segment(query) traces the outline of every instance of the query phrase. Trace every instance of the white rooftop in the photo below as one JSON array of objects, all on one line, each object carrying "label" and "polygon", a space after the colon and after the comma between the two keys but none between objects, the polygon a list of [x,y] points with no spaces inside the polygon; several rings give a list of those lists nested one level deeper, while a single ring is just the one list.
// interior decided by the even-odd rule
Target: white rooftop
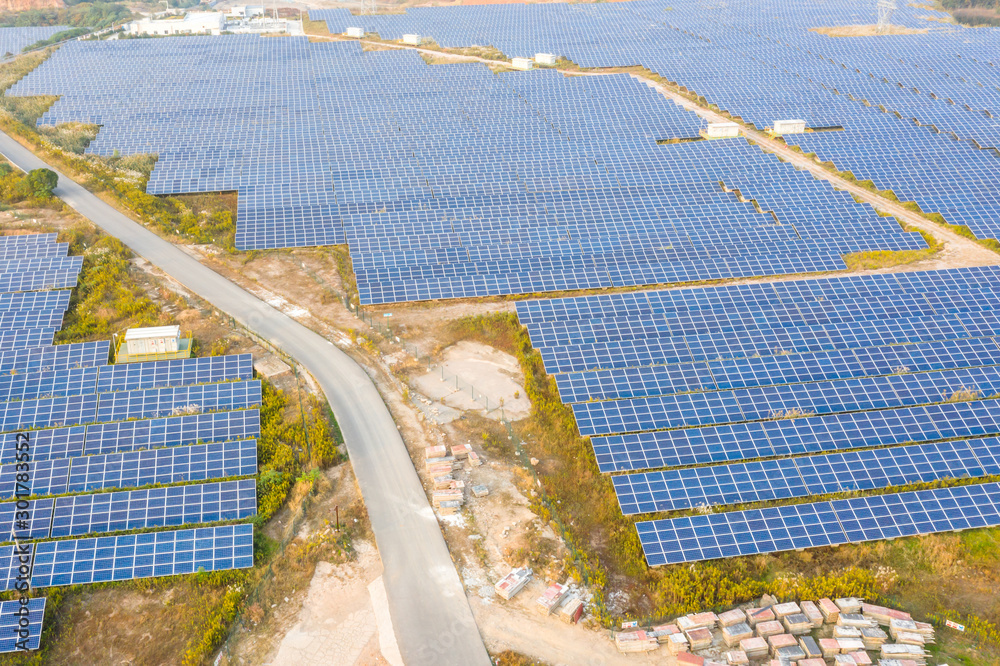
[{"label": "white rooftop", "polygon": [[125,336],[125,341],[142,339],[157,338],[178,337],[180,333],[180,329],[178,325],[169,326],[136,328],[127,330]]}]

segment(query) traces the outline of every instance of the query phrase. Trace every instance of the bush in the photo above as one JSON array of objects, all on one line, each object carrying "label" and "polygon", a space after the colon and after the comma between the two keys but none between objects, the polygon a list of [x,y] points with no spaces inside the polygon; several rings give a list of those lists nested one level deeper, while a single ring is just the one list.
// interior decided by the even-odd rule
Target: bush
[{"label": "bush", "polygon": [[49,169],[45,168],[38,168],[27,173],[27,183],[34,197],[40,200],[47,200],[52,198],[54,190],[58,183],[58,177],[56,173]]}]

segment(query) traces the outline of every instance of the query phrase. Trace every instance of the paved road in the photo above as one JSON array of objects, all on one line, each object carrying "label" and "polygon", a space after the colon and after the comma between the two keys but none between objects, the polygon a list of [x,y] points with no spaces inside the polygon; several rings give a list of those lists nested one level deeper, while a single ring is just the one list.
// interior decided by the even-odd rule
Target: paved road
[{"label": "paved road", "polygon": [[[310,371],[321,386],[337,418],[367,507],[384,568],[383,576],[397,642],[407,665],[453,664],[467,666],[491,663],[441,532],[394,421],[373,382],[361,367],[327,340],[263,302],[108,205],[61,173],[55,195],[186,287],[290,355]],[[23,170],[48,166],[7,134],[0,133],[0,153]]]}]

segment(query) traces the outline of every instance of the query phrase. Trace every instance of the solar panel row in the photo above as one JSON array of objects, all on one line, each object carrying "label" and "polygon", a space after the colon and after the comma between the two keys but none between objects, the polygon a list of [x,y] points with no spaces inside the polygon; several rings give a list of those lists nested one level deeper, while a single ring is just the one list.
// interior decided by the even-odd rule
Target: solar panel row
[{"label": "solar panel row", "polygon": [[[534,345],[539,346],[564,400],[572,405],[581,434],[589,436],[602,472],[651,470],[612,477],[623,513],[632,514],[817,497],[959,478],[976,479],[1000,474],[996,394],[1000,393],[1000,347],[997,343],[997,267],[990,267],[699,289],[640,292],[517,303]],[[648,563],[655,565],[880,538],[874,527],[857,527],[844,512],[861,512],[864,502],[897,501],[862,497],[845,506],[841,500],[700,517],[693,541],[684,522],[639,523]],[[899,535],[958,529],[976,513],[964,510],[945,521],[914,514]],[[606,359],[612,360],[610,369],[581,371]],[[995,524],[986,512],[968,525]],[[978,493],[985,485],[941,490]],[[794,345],[775,344],[778,334]],[[879,522],[887,538],[893,530]]]},{"label": "solar panel row", "polygon": [[975,478],[1000,474],[1000,440],[990,438],[981,440],[967,440],[772,460],[612,476],[621,509],[627,515],[713,506],[750,503],[869,490],[949,479]]},{"label": "solar panel row", "polygon": [[821,502],[637,523],[637,529],[648,563],[652,566],[878,540],[1000,525],[1000,484],[992,483]]}]

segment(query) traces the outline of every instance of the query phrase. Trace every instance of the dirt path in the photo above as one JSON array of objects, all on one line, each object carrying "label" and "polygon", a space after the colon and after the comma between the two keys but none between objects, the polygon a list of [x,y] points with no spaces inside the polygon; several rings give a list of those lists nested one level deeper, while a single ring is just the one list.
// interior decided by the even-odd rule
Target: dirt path
[{"label": "dirt path", "polygon": [[678,662],[663,647],[648,654],[636,653],[626,655],[618,652],[606,631],[589,631],[567,625],[554,617],[543,617],[526,609],[516,602],[526,597],[532,589],[524,592],[512,602],[494,602],[488,605],[474,599],[472,606],[474,614],[491,652],[495,654],[504,650],[511,650],[555,666],[606,666],[617,665],[640,666],[649,665],[672,666]]}]

